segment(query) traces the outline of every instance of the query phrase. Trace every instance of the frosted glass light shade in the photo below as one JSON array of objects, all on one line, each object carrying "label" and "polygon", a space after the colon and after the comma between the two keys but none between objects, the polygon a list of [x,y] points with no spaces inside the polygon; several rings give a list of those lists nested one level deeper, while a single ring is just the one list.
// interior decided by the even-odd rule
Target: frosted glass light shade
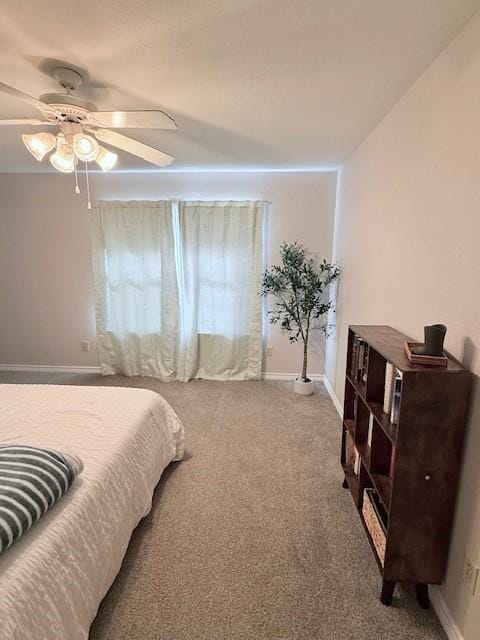
[{"label": "frosted glass light shade", "polygon": [[61,172],[66,173],[72,173],[74,170],[74,154],[73,150],[71,146],[67,144],[58,144],[57,151],[50,156],[50,161],[54,168]]},{"label": "frosted glass light shade", "polygon": [[22,140],[29,151],[38,161],[42,161],[45,155],[55,147],[56,139],[53,134],[46,132],[32,134],[31,135],[27,134],[22,135]]},{"label": "frosted glass light shade", "polygon": [[94,160],[98,154],[99,150],[99,144],[92,136],[81,133],[74,135],[73,142],[73,149],[76,156],[81,160],[86,162]]},{"label": "frosted glass light shade", "polygon": [[106,149],[100,145],[98,154],[95,159],[98,164],[104,173],[113,168],[118,158],[118,155]]}]

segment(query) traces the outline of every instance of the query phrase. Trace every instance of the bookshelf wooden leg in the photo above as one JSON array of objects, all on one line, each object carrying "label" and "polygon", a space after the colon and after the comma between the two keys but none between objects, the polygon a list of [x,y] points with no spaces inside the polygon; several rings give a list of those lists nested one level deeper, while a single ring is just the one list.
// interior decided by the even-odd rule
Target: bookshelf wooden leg
[{"label": "bookshelf wooden leg", "polygon": [[386,606],[390,606],[392,602],[393,594],[396,582],[385,580],[383,582],[381,595],[380,599],[382,604]]},{"label": "bookshelf wooden leg", "polygon": [[349,486],[347,481],[345,477],[342,484],[342,486],[344,489],[348,489]]},{"label": "bookshelf wooden leg", "polygon": [[422,609],[429,609],[430,605],[429,595],[428,590],[428,584],[416,584],[416,591],[417,601],[419,605]]}]

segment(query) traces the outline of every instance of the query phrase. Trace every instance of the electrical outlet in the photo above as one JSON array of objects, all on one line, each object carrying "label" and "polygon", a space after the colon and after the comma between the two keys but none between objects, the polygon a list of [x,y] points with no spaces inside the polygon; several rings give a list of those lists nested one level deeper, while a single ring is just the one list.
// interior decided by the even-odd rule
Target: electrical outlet
[{"label": "electrical outlet", "polygon": [[90,341],[86,340],[82,340],[84,341],[81,341],[81,350],[85,352],[89,352],[90,350]]},{"label": "electrical outlet", "polygon": [[475,594],[476,587],[478,579],[479,569],[471,560],[466,554],[465,557],[463,572],[463,580],[467,585],[472,595]]},{"label": "electrical outlet", "polygon": [[273,351],[273,347],[271,346],[266,346],[265,353],[266,351],[266,356],[268,357],[272,356]]}]

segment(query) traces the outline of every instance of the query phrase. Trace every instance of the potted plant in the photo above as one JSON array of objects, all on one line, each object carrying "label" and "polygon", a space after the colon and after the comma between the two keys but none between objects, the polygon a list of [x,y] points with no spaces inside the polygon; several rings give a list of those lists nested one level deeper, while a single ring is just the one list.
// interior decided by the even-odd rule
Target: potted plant
[{"label": "potted plant", "polygon": [[272,324],[280,324],[281,329],[289,334],[289,343],[303,342],[303,363],[301,376],[295,378],[294,391],[302,395],[310,395],[313,391],[313,382],[307,377],[308,347],[312,330],[322,330],[326,335],[328,327],[327,315],[333,304],[328,297],[329,285],[339,277],[340,269],[337,265],[328,263],[325,259],[321,260],[314,257],[299,242],[283,243],[280,250],[281,258],[281,266],[271,266],[265,270],[262,280],[261,295],[265,297],[270,296],[276,301],[269,311],[269,319]]}]

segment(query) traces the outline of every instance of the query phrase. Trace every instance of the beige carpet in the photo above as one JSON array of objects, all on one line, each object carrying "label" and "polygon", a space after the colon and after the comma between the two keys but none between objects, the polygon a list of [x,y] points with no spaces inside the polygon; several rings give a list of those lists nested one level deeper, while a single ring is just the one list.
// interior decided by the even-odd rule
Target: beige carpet
[{"label": "beige carpet", "polygon": [[385,608],[379,602],[380,576],[348,491],[342,489],[339,462],[340,420],[322,386],[310,399],[292,394],[290,384],[270,382],[198,382],[163,384],[151,379],[50,374],[0,374],[0,382],[33,382],[141,386],[159,391],[172,405],[185,423],[188,451],[185,461],[169,466],[156,490],[152,512],[134,532],[121,572],[101,606],[91,631],[91,640],[379,640],[394,639],[425,640],[446,638],[433,612],[418,609],[412,589],[397,589],[393,607]]}]

